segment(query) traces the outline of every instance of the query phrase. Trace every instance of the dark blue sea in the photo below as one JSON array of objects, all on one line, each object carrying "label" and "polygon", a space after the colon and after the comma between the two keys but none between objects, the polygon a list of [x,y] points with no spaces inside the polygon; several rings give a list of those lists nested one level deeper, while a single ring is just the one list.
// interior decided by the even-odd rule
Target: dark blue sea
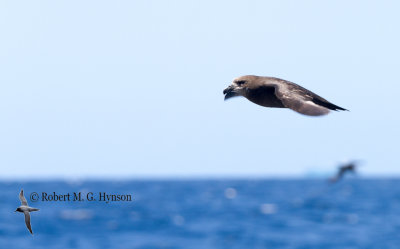
[{"label": "dark blue sea", "polygon": [[[143,248],[202,248],[296,248],[309,249],[316,248],[327,249],[374,248],[379,249],[400,248],[400,180],[392,179],[346,179],[333,185],[325,180],[194,180],[176,181],[170,180],[98,181],[70,181],[0,182],[0,248],[86,248]],[[25,226],[23,214],[13,212],[20,205],[18,194],[23,187],[28,204],[41,210],[30,214],[34,236],[31,235]],[[81,192],[83,201],[74,200],[62,201],[31,200],[31,195],[72,194]],[[99,193],[130,196],[132,201],[99,201]],[[88,194],[96,200],[87,201]]]}]

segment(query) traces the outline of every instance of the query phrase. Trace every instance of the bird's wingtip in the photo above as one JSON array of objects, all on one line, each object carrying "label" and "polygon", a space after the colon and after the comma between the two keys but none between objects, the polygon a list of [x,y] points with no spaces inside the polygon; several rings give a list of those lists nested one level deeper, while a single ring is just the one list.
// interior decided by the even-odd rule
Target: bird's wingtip
[{"label": "bird's wingtip", "polygon": [[345,111],[350,112],[350,110],[343,108],[338,109],[340,108],[338,108],[333,111],[338,111],[336,112],[341,111]]}]

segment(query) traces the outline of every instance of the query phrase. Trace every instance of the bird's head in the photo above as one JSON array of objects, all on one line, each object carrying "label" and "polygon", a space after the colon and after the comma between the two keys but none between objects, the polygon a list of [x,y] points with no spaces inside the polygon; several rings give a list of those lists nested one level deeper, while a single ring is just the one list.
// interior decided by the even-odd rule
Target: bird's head
[{"label": "bird's head", "polygon": [[249,86],[250,82],[251,82],[258,76],[247,75],[246,76],[242,76],[237,78],[233,80],[232,84],[225,89],[224,89],[223,93],[225,96],[224,100],[237,96],[245,96],[246,91]]},{"label": "bird's head", "polygon": [[16,211],[21,212],[21,210],[19,206],[14,212],[18,212]]}]

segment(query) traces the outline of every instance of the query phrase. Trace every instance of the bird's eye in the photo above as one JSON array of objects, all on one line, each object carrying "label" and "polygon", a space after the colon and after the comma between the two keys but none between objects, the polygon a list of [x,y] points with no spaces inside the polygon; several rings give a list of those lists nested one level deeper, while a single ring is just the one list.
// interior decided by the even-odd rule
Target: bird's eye
[{"label": "bird's eye", "polygon": [[236,81],[236,84],[240,86],[241,85],[245,84],[247,82],[244,80],[238,80],[240,81]]}]

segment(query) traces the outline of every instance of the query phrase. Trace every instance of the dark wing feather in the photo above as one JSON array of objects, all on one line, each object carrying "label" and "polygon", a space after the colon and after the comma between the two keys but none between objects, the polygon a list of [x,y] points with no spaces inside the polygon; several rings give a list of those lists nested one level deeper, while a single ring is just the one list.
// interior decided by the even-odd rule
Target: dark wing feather
[{"label": "dark wing feather", "polygon": [[329,109],[314,103],[311,96],[307,95],[307,93],[298,88],[294,88],[290,85],[286,86],[281,84],[276,87],[275,95],[283,102],[284,106],[302,114],[312,116],[318,116],[325,115],[329,113]]},{"label": "dark wing feather", "polygon": [[313,102],[317,104],[325,107],[331,110],[333,110],[338,111],[336,110],[348,111],[348,110],[333,104],[321,97],[315,94],[313,95],[315,95],[312,100]]},{"label": "dark wing feather", "polygon": [[28,211],[25,211],[24,213],[26,226],[30,232],[32,234],[33,234],[30,221],[30,215]]},{"label": "dark wing feather", "polygon": [[287,81],[283,80],[279,80],[275,86],[275,94],[282,102],[286,107],[291,109],[302,114],[313,116],[318,116],[328,114],[330,110],[347,110],[331,103],[323,98],[312,92],[294,83]]},{"label": "dark wing feather", "polygon": [[24,206],[28,206],[26,198],[25,199],[23,191],[22,189],[19,195],[19,198],[21,202],[22,205]]}]

